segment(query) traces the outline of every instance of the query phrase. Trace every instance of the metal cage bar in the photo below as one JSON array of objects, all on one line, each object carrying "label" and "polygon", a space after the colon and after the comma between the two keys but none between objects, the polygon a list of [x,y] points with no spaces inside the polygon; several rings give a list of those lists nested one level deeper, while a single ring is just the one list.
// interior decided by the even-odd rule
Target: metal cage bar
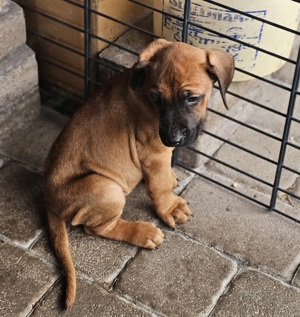
[{"label": "metal cage bar", "polygon": [[85,62],[84,74],[85,78],[85,98],[87,99],[89,96],[91,92],[91,84],[90,63],[89,56],[90,58],[91,46],[91,0],[84,0],[84,42]]},{"label": "metal cage bar", "polygon": [[276,173],[274,182],[273,186],[273,190],[270,202],[270,210],[274,210],[276,203],[276,199],[281,176],[282,173],[283,163],[285,159],[285,156],[287,145],[291,124],[293,114],[295,106],[296,96],[297,89],[299,85],[300,73],[300,47],[298,50],[298,54],[296,68],[294,74],[292,88],[290,95],[289,103],[287,113],[284,130],[282,138],[280,152],[278,160]]}]

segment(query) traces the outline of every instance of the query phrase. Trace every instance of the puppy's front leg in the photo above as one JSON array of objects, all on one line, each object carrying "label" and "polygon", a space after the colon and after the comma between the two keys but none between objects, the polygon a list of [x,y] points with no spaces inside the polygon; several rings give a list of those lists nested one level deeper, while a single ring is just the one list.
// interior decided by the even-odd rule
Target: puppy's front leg
[{"label": "puppy's front leg", "polygon": [[143,168],[145,181],[148,189],[148,193],[155,206],[156,212],[161,219],[170,227],[174,228],[176,223],[180,224],[185,223],[192,213],[185,200],[173,193],[174,183],[174,173],[171,168],[170,159],[171,158],[164,156],[159,157],[157,156],[153,159],[148,161]]}]

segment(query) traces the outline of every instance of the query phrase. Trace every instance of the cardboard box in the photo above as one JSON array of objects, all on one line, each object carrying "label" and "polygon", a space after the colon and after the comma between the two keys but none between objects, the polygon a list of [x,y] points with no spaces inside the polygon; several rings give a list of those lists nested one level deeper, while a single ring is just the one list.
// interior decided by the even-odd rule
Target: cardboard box
[{"label": "cardboard box", "polygon": [[[60,0],[16,0],[16,2],[24,8],[28,34],[28,45],[36,52],[39,64],[40,79],[50,83],[58,87],[63,88],[76,95],[84,97],[84,12],[83,8],[84,0],[72,0],[82,7]],[[92,9],[101,13],[130,24],[134,24],[143,19],[152,12],[148,9],[126,0],[92,0]],[[128,30],[128,27],[92,13],[92,18],[91,33],[109,41],[114,41],[121,35]],[[96,57],[99,52],[109,45],[104,41],[93,39],[91,46],[91,56]],[[144,0],[140,2],[151,4],[153,0]]]}]

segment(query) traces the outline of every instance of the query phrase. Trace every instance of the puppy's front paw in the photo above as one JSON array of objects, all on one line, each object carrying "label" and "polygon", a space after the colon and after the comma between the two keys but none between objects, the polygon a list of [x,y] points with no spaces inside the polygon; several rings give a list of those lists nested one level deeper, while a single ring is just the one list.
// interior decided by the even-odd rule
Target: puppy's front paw
[{"label": "puppy's front paw", "polygon": [[164,237],[164,235],[162,231],[153,224],[152,223],[142,222],[137,222],[136,225],[132,239],[132,244],[149,249],[154,249],[156,248],[163,243]]},{"label": "puppy's front paw", "polygon": [[169,227],[174,228],[176,223],[177,224],[181,224],[185,223],[192,214],[192,213],[186,202],[183,198],[179,197],[176,197],[176,200],[174,205],[168,210],[164,212],[159,213],[159,214],[161,218]]}]

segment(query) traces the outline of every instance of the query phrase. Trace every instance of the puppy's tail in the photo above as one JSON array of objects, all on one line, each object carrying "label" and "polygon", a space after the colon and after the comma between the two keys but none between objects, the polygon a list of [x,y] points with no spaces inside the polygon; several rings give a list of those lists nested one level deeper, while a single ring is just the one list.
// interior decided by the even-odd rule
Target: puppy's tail
[{"label": "puppy's tail", "polygon": [[66,309],[72,306],[75,300],[76,294],[76,277],[74,265],[71,256],[69,248],[66,226],[65,222],[58,217],[57,215],[50,211],[48,213],[48,219],[50,235],[51,240],[53,248],[58,259],[61,264],[66,275],[66,301],[65,299]]}]

